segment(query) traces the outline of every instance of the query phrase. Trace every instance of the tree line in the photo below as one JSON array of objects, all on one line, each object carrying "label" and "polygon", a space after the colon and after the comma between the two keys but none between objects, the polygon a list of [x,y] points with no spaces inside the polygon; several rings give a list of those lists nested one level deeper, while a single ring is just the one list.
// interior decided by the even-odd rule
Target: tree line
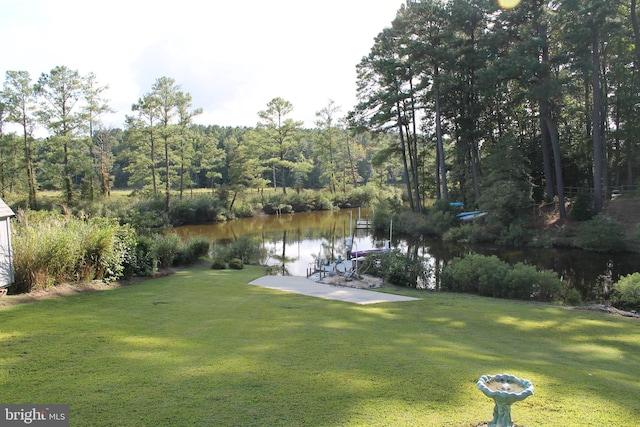
[{"label": "tree line", "polygon": [[432,188],[437,197],[447,200],[453,196],[474,205],[488,205],[502,197],[520,197],[522,203],[557,200],[562,218],[566,216],[563,189],[565,185],[593,188],[594,212],[602,210],[603,199],[611,185],[634,184],[639,166],[640,36],[636,0],[609,1],[599,0],[524,1],[512,10],[500,9],[494,0],[409,0],[401,7],[391,25],[378,35],[370,52],[357,66],[359,104],[349,117],[353,125],[380,131],[394,131],[399,137],[392,149],[402,161],[409,202],[415,211],[421,211],[426,189]]},{"label": "tree line", "polygon": [[[121,130],[103,127],[100,117],[111,110],[95,74],[84,75],[61,65],[33,81],[26,71],[7,71],[0,99],[0,194],[27,194],[26,205],[38,207],[37,190],[60,189],[67,204],[78,198],[108,197],[111,188],[129,188],[163,198],[168,208],[170,198],[195,188],[225,189],[235,196],[248,188],[277,188],[281,190],[324,187],[335,193],[370,181],[403,183],[411,209],[422,212],[427,198],[458,201],[506,213],[505,222],[536,202],[556,202],[561,216],[566,218],[564,186],[592,188],[595,213],[599,212],[610,187],[636,183],[639,162],[640,34],[635,0],[612,2],[600,0],[527,1],[510,10],[500,9],[494,0],[407,0],[389,26],[378,34],[369,53],[357,65],[358,105],[344,114],[332,100],[319,110],[313,129],[294,119],[292,103],[274,97],[258,115],[256,127],[202,126],[192,122],[202,109],[192,107],[192,99],[172,77],[159,77],[148,92],[134,102]],[[1,132],[5,123],[18,124],[20,133]],[[44,138],[33,137],[37,125],[48,133]]]},{"label": "tree line", "polygon": [[[71,205],[80,198],[91,201],[109,196],[112,188],[129,188],[154,197],[163,197],[167,211],[171,197],[182,197],[184,192],[198,188],[223,189],[236,195],[248,189],[271,187],[287,192],[287,188],[329,188],[331,192],[345,191],[374,179],[386,182],[401,176],[393,159],[375,160],[376,148],[390,143],[390,138],[351,133],[339,115],[340,109],[331,99],[317,113],[316,128],[303,128],[303,123],[292,118],[293,105],[280,97],[267,102],[266,110],[257,112],[257,125],[252,128],[196,125],[192,120],[203,111],[192,106],[192,97],[171,77],[159,77],[148,91],[133,104],[122,129],[102,126],[101,116],[112,110],[103,94],[108,87],[98,84],[95,74],[83,75],[65,66],[59,66],[43,74],[34,82],[27,71],[7,71],[0,99],[0,194],[4,197],[10,194],[28,194],[24,205],[38,209],[38,190],[60,190],[66,204]],[[4,124],[18,125],[20,132],[3,132]],[[47,137],[34,137],[37,126],[45,130]]]}]

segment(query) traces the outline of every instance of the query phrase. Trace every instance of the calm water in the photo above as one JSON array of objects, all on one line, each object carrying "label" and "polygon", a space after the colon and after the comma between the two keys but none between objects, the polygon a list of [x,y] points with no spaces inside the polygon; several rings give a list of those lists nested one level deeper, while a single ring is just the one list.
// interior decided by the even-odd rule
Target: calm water
[{"label": "calm water", "polygon": [[[359,216],[358,209],[327,212],[317,212],[290,214],[279,216],[265,216],[204,225],[177,227],[176,231],[183,236],[188,234],[204,235],[221,244],[245,235],[260,239],[269,256],[264,262],[277,267],[286,274],[304,277],[308,269],[318,257],[335,259],[339,255],[345,257],[345,238],[354,233],[354,251],[380,247],[391,237],[391,246],[423,257],[433,270],[432,281],[425,286],[432,288],[439,287],[438,279],[441,268],[454,257],[473,252],[496,256],[511,263],[522,262],[539,268],[552,270],[582,293],[584,299],[596,300],[622,275],[640,271],[640,254],[600,254],[571,249],[553,249],[505,248],[451,244],[435,239],[402,239],[387,235],[375,235],[369,230],[354,230],[350,224]],[[364,220],[368,212],[362,209],[360,214]]]}]

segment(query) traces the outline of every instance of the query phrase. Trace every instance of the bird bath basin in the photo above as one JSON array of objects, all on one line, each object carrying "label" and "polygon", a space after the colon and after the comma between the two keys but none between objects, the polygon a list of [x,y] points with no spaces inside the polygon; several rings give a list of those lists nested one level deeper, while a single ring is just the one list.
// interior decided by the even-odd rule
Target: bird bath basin
[{"label": "bird bath basin", "polygon": [[511,405],[516,402],[520,401],[533,394],[534,388],[530,381],[506,374],[499,374],[497,375],[485,375],[480,378],[477,383],[477,387],[488,397],[493,399],[495,403],[493,420],[489,421],[488,427],[514,427],[511,417]]}]

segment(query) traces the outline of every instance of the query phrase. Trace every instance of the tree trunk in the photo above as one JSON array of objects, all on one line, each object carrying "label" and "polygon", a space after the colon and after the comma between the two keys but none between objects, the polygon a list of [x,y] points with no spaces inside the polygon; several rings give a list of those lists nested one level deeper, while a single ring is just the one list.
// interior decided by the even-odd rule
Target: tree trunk
[{"label": "tree trunk", "polygon": [[286,183],[285,179],[286,179],[285,169],[283,166],[281,169],[281,174],[282,184],[283,194],[286,195]]},{"label": "tree trunk", "polygon": [[638,21],[638,17],[636,7],[637,5],[636,0],[631,0],[630,7],[630,12],[631,18],[634,37],[635,62],[634,66],[637,78],[636,82],[638,86],[638,90],[640,91],[640,26]]},{"label": "tree trunk", "polygon": [[165,185],[165,212],[169,213],[170,199],[170,190],[171,186],[170,181],[170,167],[169,150],[169,146],[168,137],[166,134],[164,137],[165,165],[166,180]]},{"label": "tree trunk", "polygon": [[66,139],[63,143],[63,149],[64,155],[63,162],[64,176],[65,194],[66,202],[70,205],[72,201],[73,197],[73,187],[72,183],[71,172],[69,162],[69,153],[67,137],[63,136]]},{"label": "tree trunk", "polygon": [[356,188],[357,186],[357,182],[356,169],[353,161],[353,157],[351,153],[349,140],[347,137],[346,144],[348,157],[350,166],[353,184],[353,187]]},{"label": "tree trunk", "polygon": [[477,201],[480,197],[479,176],[479,172],[478,168],[479,162],[478,148],[475,139],[471,142],[470,152],[471,150],[471,167],[473,182],[474,194]]},{"label": "tree trunk", "polygon": [[33,209],[37,209],[36,189],[35,182],[35,175],[33,165],[33,161],[31,153],[31,146],[29,142],[29,136],[26,129],[27,129],[26,124],[24,126],[24,132],[23,136],[26,167],[28,183],[28,193],[29,207]]},{"label": "tree trunk", "polygon": [[418,212],[422,212],[422,195],[420,189],[418,158],[418,152],[417,133],[415,101],[412,77],[410,77],[409,81],[411,93],[411,107],[413,135],[412,142],[413,147],[411,151],[412,153],[412,160],[413,168],[412,166],[414,184],[414,188],[416,199],[416,207]]},{"label": "tree trunk", "polygon": [[543,159],[543,166],[546,197],[547,202],[552,201],[554,196],[553,177],[552,173],[550,144],[551,129],[548,128],[547,121],[550,117],[549,94],[548,88],[549,80],[549,71],[548,67],[549,61],[549,54],[546,23],[535,23],[539,37],[541,46],[541,72],[539,76],[539,86],[541,90],[539,101],[541,144]]},{"label": "tree trunk", "polygon": [[272,173],[273,187],[275,191],[277,188],[276,168],[275,164],[272,164]]},{"label": "tree trunk", "polygon": [[[445,156],[442,135],[441,113],[440,108],[440,95],[439,88],[436,86],[435,94],[436,138],[438,160],[437,163],[439,165],[441,193],[442,198],[446,203],[448,200],[447,173],[445,163]],[[434,78],[437,78],[438,74],[438,70],[436,66]]]},{"label": "tree trunk", "polygon": [[599,45],[599,32],[595,28],[592,37],[592,51],[593,73],[592,78],[593,100],[592,118],[593,156],[594,199],[594,212],[597,214],[601,212],[603,207],[602,184],[602,152],[601,115],[602,107],[600,83],[600,68]]},{"label": "tree trunk", "polygon": [[151,169],[152,179],[153,193],[156,197],[158,193],[156,173],[155,146],[155,139],[154,141],[155,136],[152,129],[151,131],[150,136],[150,153]]},{"label": "tree trunk", "polygon": [[396,101],[397,115],[397,124],[400,136],[402,158],[403,162],[404,170],[404,175],[406,183],[409,201],[411,210],[415,212],[415,207],[413,197],[413,193],[411,185],[408,166],[404,134],[402,119],[400,111],[400,105],[399,101]]},{"label": "tree trunk", "polygon": [[564,185],[561,162],[561,154],[559,144],[559,138],[556,124],[550,118],[546,118],[546,129],[549,135],[553,152],[554,163],[556,183],[560,220],[564,221],[567,217],[565,205]]}]

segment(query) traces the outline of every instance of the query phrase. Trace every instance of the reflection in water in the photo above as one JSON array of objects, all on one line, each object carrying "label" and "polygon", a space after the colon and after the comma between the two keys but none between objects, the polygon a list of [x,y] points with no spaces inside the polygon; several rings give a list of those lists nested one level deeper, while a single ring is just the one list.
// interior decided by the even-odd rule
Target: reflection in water
[{"label": "reflection in water", "polygon": [[[352,224],[358,215],[358,209],[349,210],[314,212],[250,218],[211,224],[177,227],[176,231],[183,236],[188,234],[209,236],[214,242],[223,243],[247,234],[260,240],[269,255],[265,263],[276,267],[279,273],[305,277],[308,266],[319,258],[332,260],[346,255],[345,238],[354,234],[354,251],[382,247],[389,236],[372,234],[371,230],[354,230]],[[400,240],[394,236],[390,246],[406,253],[421,257],[431,270],[430,281],[423,286],[434,290],[440,288],[440,271],[452,258],[474,252],[486,255],[494,255],[510,263],[522,262],[543,269],[553,270],[571,286],[579,290],[585,299],[597,300],[609,290],[612,283],[620,277],[640,270],[640,254],[601,254],[572,249],[553,249],[505,248],[453,244],[430,238],[413,239],[404,237]],[[363,210],[362,215],[367,215],[367,211]]]}]

